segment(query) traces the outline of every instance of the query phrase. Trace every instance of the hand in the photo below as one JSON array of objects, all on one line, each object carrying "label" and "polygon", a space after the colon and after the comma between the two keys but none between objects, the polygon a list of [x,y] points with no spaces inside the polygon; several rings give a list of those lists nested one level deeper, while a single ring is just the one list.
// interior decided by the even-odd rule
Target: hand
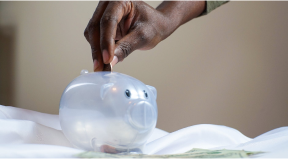
[{"label": "hand", "polygon": [[152,48],[171,34],[181,25],[202,13],[205,7],[205,1],[198,2],[194,1],[190,2],[183,2],[179,1],[175,2],[163,2],[155,9],[144,2],[140,1],[100,1],[94,13],[85,30],[84,34],[87,40],[91,44],[93,63],[94,61],[94,71],[102,71],[104,64],[108,64],[111,63],[113,67],[118,61],[122,61],[131,53],[135,50],[147,50]]}]

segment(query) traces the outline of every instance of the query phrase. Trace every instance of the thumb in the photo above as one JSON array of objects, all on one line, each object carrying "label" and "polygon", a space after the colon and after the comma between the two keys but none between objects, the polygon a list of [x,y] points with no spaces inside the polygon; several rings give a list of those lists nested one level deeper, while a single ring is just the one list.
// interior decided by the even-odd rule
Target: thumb
[{"label": "thumb", "polygon": [[[148,40],[147,36],[144,31],[138,31],[134,30],[128,34],[116,43],[114,52],[114,56],[116,56],[118,60],[118,61],[122,61],[130,54],[134,51],[141,48],[146,45]],[[113,60],[114,62],[114,59]]]}]

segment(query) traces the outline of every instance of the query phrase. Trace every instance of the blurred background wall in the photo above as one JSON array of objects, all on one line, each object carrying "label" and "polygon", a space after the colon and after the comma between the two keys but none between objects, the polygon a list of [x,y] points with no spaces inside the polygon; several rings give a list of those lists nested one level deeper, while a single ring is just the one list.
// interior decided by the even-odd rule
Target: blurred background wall
[{"label": "blurred background wall", "polygon": [[[215,124],[224,125],[235,128],[251,138],[275,128],[288,125],[288,2],[230,2],[207,15],[196,19],[195,19],[181,27],[168,38],[150,51],[136,51],[121,63],[117,64],[114,68],[115,71],[130,75],[148,84],[156,87],[158,91],[158,99],[159,115],[157,127],[170,132],[189,126],[197,124]],[[63,91],[69,82],[79,75],[83,68],[92,71],[92,64],[90,48],[83,35],[84,30],[96,7],[98,2],[0,2],[0,22],[1,28],[12,28],[12,34],[15,40],[4,40],[7,44],[2,44],[1,55],[1,95],[12,100],[8,101],[2,100],[0,104],[11,105],[22,108],[48,113],[57,114],[59,101]],[[161,2],[148,2],[151,6],[155,7]],[[7,59],[13,61],[7,64]]]}]

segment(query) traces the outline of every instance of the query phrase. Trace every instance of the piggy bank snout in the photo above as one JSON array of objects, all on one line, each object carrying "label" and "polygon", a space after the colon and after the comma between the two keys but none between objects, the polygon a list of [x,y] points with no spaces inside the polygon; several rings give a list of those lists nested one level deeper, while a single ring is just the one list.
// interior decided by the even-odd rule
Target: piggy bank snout
[{"label": "piggy bank snout", "polygon": [[145,101],[140,101],[129,107],[127,114],[128,113],[129,122],[134,128],[142,130],[146,130],[152,128],[156,122],[156,113],[155,109],[149,102]]}]

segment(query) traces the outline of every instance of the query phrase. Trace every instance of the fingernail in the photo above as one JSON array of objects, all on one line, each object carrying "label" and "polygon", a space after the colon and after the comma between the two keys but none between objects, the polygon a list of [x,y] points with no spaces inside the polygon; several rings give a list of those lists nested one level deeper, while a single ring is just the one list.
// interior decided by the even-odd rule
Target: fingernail
[{"label": "fingernail", "polygon": [[94,72],[95,72],[99,64],[99,63],[96,59],[93,61],[94,65]]},{"label": "fingernail", "polygon": [[109,55],[107,50],[103,50],[103,56],[102,54],[104,63],[106,63],[106,65],[109,61]]},{"label": "fingernail", "polygon": [[116,56],[114,56],[112,62],[111,63],[112,67],[116,64],[118,63],[118,57]]}]

